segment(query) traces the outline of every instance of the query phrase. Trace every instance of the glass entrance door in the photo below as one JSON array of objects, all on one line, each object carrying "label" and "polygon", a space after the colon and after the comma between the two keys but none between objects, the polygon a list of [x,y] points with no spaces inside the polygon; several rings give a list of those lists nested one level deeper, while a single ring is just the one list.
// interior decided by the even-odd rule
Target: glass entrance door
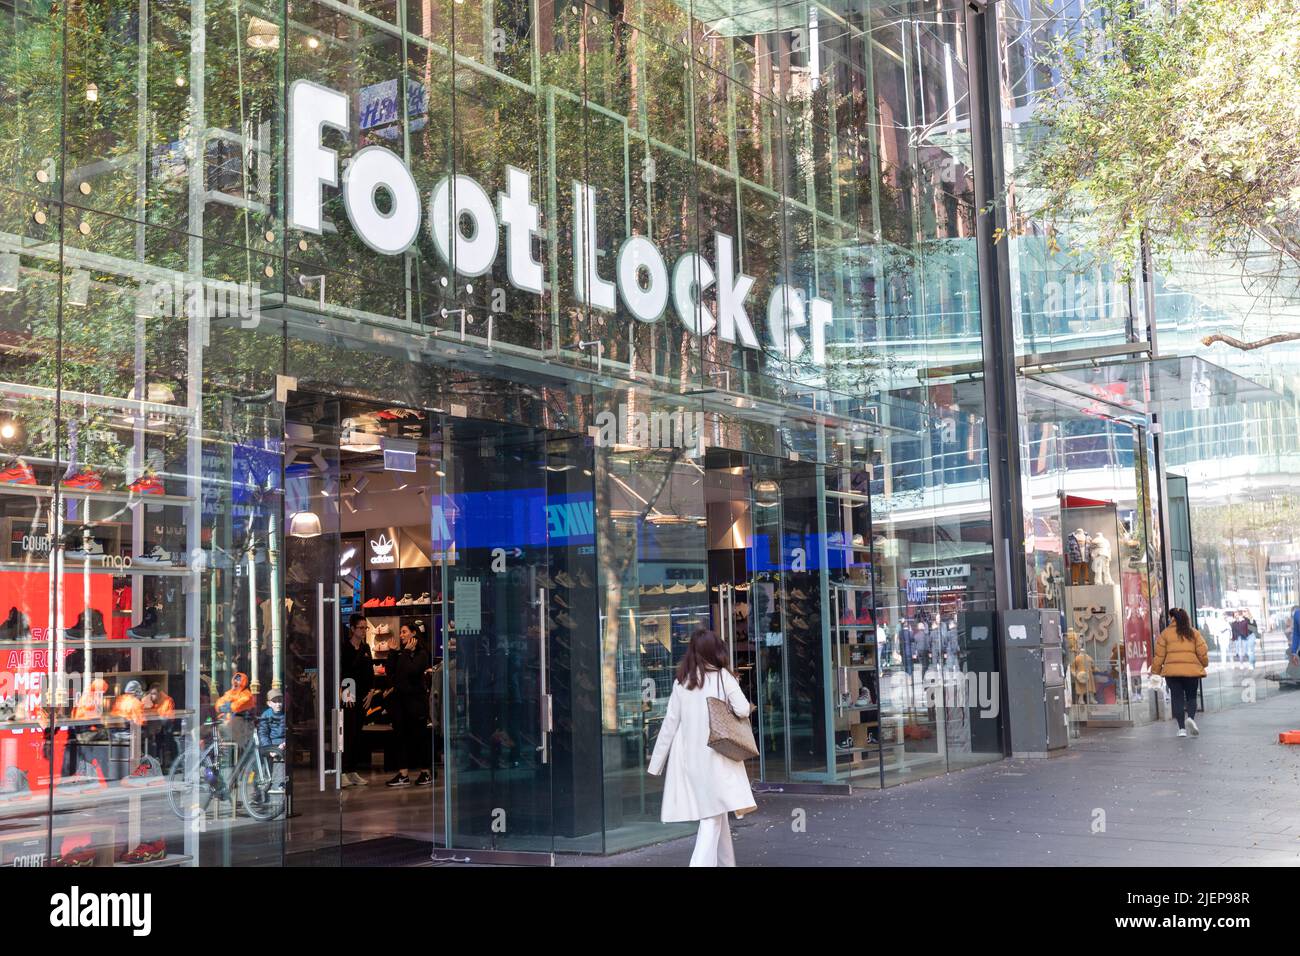
[{"label": "glass entrance door", "polygon": [[339,768],[341,757],[335,731],[339,709],[337,673],[338,646],[341,641],[339,566],[338,561],[339,527],[337,506],[330,507],[331,494],[337,490],[339,402],[304,398],[286,406],[284,475],[285,519],[283,599],[288,621],[285,723],[289,792],[286,862],[290,865],[340,865],[342,834]]},{"label": "glass entrance door", "polygon": [[521,426],[450,418],[444,426],[444,458],[448,491],[437,507],[446,523],[435,533],[444,533],[445,671],[448,842],[452,849],[549,853],[558,837],[578,849],[586,838],[599,842],[601,826],[599,743],[597,609],[591,451],[582,438]]},{"label": "glass entrance door", "polygon": [[291,403],[286,426],[286,525],[284,592],[289,623],[287,732],[292,781],[287,860],[298,865],[391,865],[428,860],[436,833],[434,807],[443,781],[437,774],[434,743],[439,714],[432,694],[440,667],[440,589],[433,584],[436,561],[429,526],[430,503],[440,492],[441,461],[430,456],[434,433],[423,411],[303,395]]}]

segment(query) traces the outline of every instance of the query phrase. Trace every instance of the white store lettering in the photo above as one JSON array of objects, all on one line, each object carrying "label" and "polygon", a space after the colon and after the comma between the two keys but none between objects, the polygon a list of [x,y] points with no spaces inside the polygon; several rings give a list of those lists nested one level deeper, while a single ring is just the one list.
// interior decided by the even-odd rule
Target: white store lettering
[{"label": "white store lettering", "polygon": [[[349,96],[303,79],[292,83],[289,96],[288,227],[321,235],[323,187],[340,187],[349,224],[367,246],[381,255],[406,254],[418,237],[422,217],[427,211],[429,236],[440,259],[459,276],[474,277],[490,273],[502,244],[499,233],[504,225],[506,269],[510,284],[523,291],[541,295],[545,287],[543,266],[533,255],[533,237],[542,235],[540,208],[532,199],[528,172],[507,166],[505,188],[493,199],[478,181],[464,175],[444,176],[433,188],[422,210],[414,177],[399,155],[381,146],[368,146],[354,155],[340,174],[338,152],[323,145],[325,127],[350,134]],[[698,336],[716,334],[720,340],[750,349],[761,348],[746,304],[756,280],[737,267],[735,237],[714,232],[715,262],[709,263],[697,252],[684,252],[670,268],[653,241],[642,235],[629,236],[621,243],[615,262],[605,262],[602,276],[598,242],[598,192],[589,184],[576,180],[571,182],[573,287],[576,304],[611,314],[621,301],[636,322],[655,323],[671,310],[687,331]],[[825,363],[826,328],[834,321],[833,303],[778,282],[770,293],[767,309],[770,343],[781,356],[793,360],[809,353],[813,364]],[[388,212],[382,212],[377,200],[381,189],[389,195]],[[717,311],[706,309],[704,295],[712,288]]]}]

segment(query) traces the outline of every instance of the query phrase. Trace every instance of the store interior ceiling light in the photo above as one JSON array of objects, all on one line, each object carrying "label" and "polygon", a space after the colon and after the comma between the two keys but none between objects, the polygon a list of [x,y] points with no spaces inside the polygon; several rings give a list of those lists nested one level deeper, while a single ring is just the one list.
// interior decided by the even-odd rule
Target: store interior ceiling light
[{"label": "store interior ceiling light", "polygon": [[779,493],[779,488],[777,484],[774,480],[770,479],[761,479],[754,484],[754,491],[759,494],[770,495]]},{"label": "store interior ceiling light", "polygon": [[304,511],[293,514],[290,519],[289,535],[294,537],[301,538],[310,538],[319,536],[323,533],[320,518],[314,513],[310,511]]},{"label": "store interior ceiling light", "polygon": [[20,263],[20,258],[17,253],[0,254],[0,292],[17,292],[19,287]]},{"label": "store interior ceiling light", "polygon": [[275,24],[256,16],[252,16],[250,22],[246,36],[246,44],[251,48],[257,50],[270,50],[278,47],[280,38],[279,27]]}]

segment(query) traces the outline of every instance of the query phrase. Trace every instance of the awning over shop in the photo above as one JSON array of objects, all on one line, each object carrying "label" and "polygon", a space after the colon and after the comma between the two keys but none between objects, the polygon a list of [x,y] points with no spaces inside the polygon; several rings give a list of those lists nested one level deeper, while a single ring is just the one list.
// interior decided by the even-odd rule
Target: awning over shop
[{"label": "awning over shop", "polygon": [[1114,502],[1097,499],[1094,499],[1073,495],[1066,494],[1062,496],[1062,506],[1066,508],[1104,507],[1115,504]]},{"label": "awning over shop", "polygon": [[1266,386],[1195,356],[1173,356],[1156,359],[1133,358],[1117,361],[1074,362],[1055,365],[1050,362],[1023,366],[1020,373],[1034,385],[1047,387],[1040,393],[1056,402],[1073,407],[1082,414],[1121,418],[1144,418],[1153,413],[1163,416],[1172,412],[1201,410],[1280,400],[1282,396]]}]

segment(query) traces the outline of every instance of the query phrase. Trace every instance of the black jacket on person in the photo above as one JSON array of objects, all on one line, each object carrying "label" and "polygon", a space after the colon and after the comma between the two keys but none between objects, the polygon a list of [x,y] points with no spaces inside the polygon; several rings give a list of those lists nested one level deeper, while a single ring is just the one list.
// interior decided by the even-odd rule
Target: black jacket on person
[{"label": "black jacket on person", "polygon": [[340,678],[344,681],[351,679],[354,683],[355,693],[355,701],[359,706],[374,684],[373,659],[368,645],[363,642],[359,648],[354,648],[350,640],[344,642],[340,654]]},{"label": "black jacket on person", "polygon": [[425,671],[431,667],[431,660],[427,650],[418,645],[412,652],[401,648],[389,655],[385,662],[385,669],[404,715],[428,717],[429,707],[429,694],[425,681]]}]

